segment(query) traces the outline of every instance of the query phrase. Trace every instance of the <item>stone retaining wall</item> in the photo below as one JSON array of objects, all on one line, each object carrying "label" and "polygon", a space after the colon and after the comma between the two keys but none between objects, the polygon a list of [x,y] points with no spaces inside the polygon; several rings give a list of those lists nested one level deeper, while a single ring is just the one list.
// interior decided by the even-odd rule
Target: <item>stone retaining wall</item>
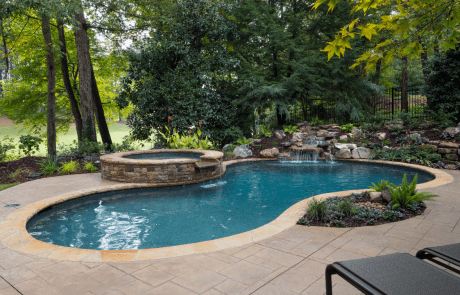
[{"label": "stone retaining wall", "polygon": [[[220,166],[220,162],[223,156],[221,152],[212,151],[190,150],[151,150],[147,151],[140,151],[120,153],[106,155],[101,157],[101,174],[103,179],[120,182],[139,183],[157,183],[182,184],[195,183],[219,177],[222,170]],[[202,154],[200,163],[195,159],[182,158],[178,159],[161,159],[156,160],[142,159],[132,159],[126,158],[126,156],[145,153],[162,153],[160,152],[175,153],[198,153]]]}]

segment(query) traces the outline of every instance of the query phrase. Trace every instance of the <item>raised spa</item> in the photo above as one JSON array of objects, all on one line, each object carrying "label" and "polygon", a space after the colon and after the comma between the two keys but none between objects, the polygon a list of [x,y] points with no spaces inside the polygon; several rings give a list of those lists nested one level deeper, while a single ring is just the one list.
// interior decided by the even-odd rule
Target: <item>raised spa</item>
[{"label": "raised spa", "polygon": [[213,179],[219,177],[222,172],[221,164],[223,153],[216,151],[194,150],[148,150],[144,151],[137,151],[109,154],[101,157],[101,166],[102,178],[108,180],[121,182],[140,183],[175,184],[186,184]]},{"label": "raised spa", "polygon": [[49,243],[76,248],[113,250],[124,249],[144,249],[185,244],[221,238],[252,230],[274,220],[289,207],[301,200],[316,194],[338,191],[367,188],[370,183],[384,179],[399,185],[405,172],[409,181],[418,173],[419,183],[431,181],[435,177],[425,172],[400,166],[350,162],[337,162],[333,164],[322,161],[316,163],[306,162],[295,163],[275,162],[250,162],[235,164],[228,167],[222,178],[202,183],[183,186],[134,189],[96,194],[55,205],[36,215],[27,223],[27,229],[34,238]]}]

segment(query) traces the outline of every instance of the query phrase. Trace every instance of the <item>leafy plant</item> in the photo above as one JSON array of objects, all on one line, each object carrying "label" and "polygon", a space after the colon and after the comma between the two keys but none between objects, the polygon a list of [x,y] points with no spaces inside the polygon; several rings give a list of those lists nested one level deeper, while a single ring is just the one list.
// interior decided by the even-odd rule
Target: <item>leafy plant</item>
[{"label": "leafy plant", "polygon": [[319,200],[313,198],[309,204],[308,208],[307,209],[307,213],[310,217],[310,218],[318,220],[322,220],[326,213],[327,209],[327,204],[325,201]]},{"label": "leafy plant", "polygon": [[41,169],[42,174],[46,175],[50,175],[54,173],[57,169],[58,171],[58,161],[56,157],[50,156],[48,154],[47,158],[46,158],[40,163]]},{"label": "leafy plant", "polygon": [[405,216],[401,213],[402,212],[392,210],[388,210],[383,212],[382,217],[386,220],[396,221],[399,220]]},{"label": "leafy plant", "polygon": [[340,126],[340,129],[344,132],[351,132],[353,130],[354,126],[352,123],[350,123]]},{"label": "leafy plant", "polygon": [[20,173],[25,172],[20,168],[17,169],[13,172],[10,173],[8,177],[12,179],[16,178]]},{"label": "leafy plant", "polygon": [[245,144],[249,145],[253,143],[253,141],[249,141],[249,140],[245,138],[247,137],[242,137],[244,138],[237,139],[236,143],[239,145],[243,145]]},{"label": "leafy plant", "polygon": [[341,143],[346,143],[349,141],[346,140],[338,139],[338,142]]},{"label": "leafy plant", "polygon": [[310,122],[311,127],[312,126],[316,126],[324,124],[324,120],[320,120],[317,116],[313,118],[312,118]]},{"label": "leafy plant", "polygon": [[392,183],[391,183],[387,180],[381,180],[381,182],[377,181],[377,184],[375,184],[372,182],[371,181],[372,186],[369,186],[367,187],[371,189],[371,192],[381,192],[381,191],[385,186],[392,187],[397,187]]},{"label": "leafy plant", "polygon": [[78,143],[75,152],[78,155],[89,155],[102,152],[106,150],[106,146],[102,143],[94,142],[84,139],[83,141]]},{"label": "leafy plant", "polygon": [[332,227],[343,228],[347,227],[346,223],[344,221],[338,220],[333,220],[330,222],[330,226]]},{"label": "leafy plant", "polygon": [[391,145],[391,142],[387,140],[383,140],[382,143],[384,145],[388,145],[386,146]]},{"label": "leafy plant", "polygon": [[407,177],[406,174],[404,174],[401,185],[395,188],[389,187],[390,193],[392,197],[392,201],[388,205],[392,205],[392,209],[395,209],[399,207],[405,207],[414,205],[416,203],[423,201],[434,201],[433,197],[437,197],[439,196],[429,192],[417,192],[416,187],[418,178],[418,174],[415,175],[413,180],[410,185],[407,181]]},{"label": "leafy plant", "polygon": [[232,156],[235,154],[231,151],[227,151],[223,153],[225,154],[224,155],[228,156]]},{"label": "leafy plant", "polygon": [[233,152],[233,151],[236,147],[237,146],[233,144],[229,144],[228,148],[227,146],[227,151],[232,152]]},{"label": "leafy plant", "polygon": [[280,143],[276,142],[271,142],[270,144],[273,146],[276,146]]},{"label": "leafy plant", "polygon": [[268,138],[272,136],[272,132],[269,128],[269,127],[262,125],[261,128],[261,133],[264,137]]},{"label": "leafy plant", "polygon": [[411,124],[412,120],[412,118],[410,114],[406,112],[402,112],[397,115],[397,118],[402,121],[404,126],[409,126]]},{"label": "leafy plant", "polygon": [[21,135],[19,141],[19,148],[23,151],[26,156],[30,156],[34,154],[39,151],[39,145],[42,141],[42,139],[38,137],[29,135]]},{"label": "leafy plant", "polygon": [[85,164],[83,168],[83,169],[91,172],[95,172],[99,170],[98,169],[96,166],[94,166],[92,162],[85,162]]},{"label": "leafy plant", "polygon": [[460,141],[460,136],[458,136],[454,139],[457,141]]},{"label": "leafy plant", "polygon": [[209,150],[214,148],[214,143],[206,137],[205,139],[200,139],[202,134],[200,129],[198,129],[195,134],[190,128],[189,134],[180,135],[174,128],[172,134],[169,129],[166,125],[165,127],[167,134],[163,133],[159,131],[159,133],[166,143],[168,148],[173,149],[196,149]]},{"label": "leafy plant", "polygon": [[298,131],[298,126],[294,125],[287,125],[283,126],[283,131],[287,133],[292,134]]},{"label": "leafy plant", "polygon": [[379,130],[381,126],[381,124],[379,123],[366,123],[361,126],[362,129],[368,131],[372,131]]},{"label": "leafy plant", "polygon": [[404,132],[404,129],[396,125],[395,125],[390,128],[390,130],[391,134],[395,136],[396,136]]},{"label": "leafy plant", "polygon": [[348,141],[353,142],[358,141],[358,139],[356,138],[350,138],[352,137],[348,138]]},{"label": "leafy plant", "polygon": [[360,143],[369,143],[372,141],[364,139],[360,141],[362,142]]},{"label": "leafy plant", "polygon": [[59,174],[63,174],[72,173],[79,169],[79,165],[78,162],[72,161],[71,159],[71,161],[63,163],[59,169],[58,168],[58,172]]},{"label": "leafy plant", "polygon": [[352,215],[353,211],[353,204],[351,200],[347,199],[343,199],[337,206],[337,210],[342,213],[348,216]]},{"label": "leafy plant", "polygon": [[265,147],[263,145],[259,145],[255,148],[259,149],[263,149]]},{"label": "leafy plant", "polygon": [[15,148],[14,142],[13,139],[6,136],[6,137],[1,140],[3,141],[0,141],[0,162],[3,162],[7,157],[7,152],[10,150],[14,150]]}]

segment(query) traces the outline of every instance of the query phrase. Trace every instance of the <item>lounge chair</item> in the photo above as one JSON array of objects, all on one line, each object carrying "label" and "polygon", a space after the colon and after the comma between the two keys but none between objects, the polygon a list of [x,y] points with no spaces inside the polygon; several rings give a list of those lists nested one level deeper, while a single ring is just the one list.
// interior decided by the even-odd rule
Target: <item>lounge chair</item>
[{"label": "lounge chair", "polygon": [[[455,244],[435,247],[430,247],[422,249],[417,252],[416,257],[420,259],[426,259],[431,261],[439,265],[457,273],[460,274],[460,270],[458,268],[454,268],[442,261],[438,261],[441,259],[456,266],[460,267],[460,243]],[[439,259],[433,259],[437,257]]]},{"label": "lounge chair", "polygon": [[408,295],[413,294],[419,295],[460,294],[460,278],[449,273],[406,253],[396,253],[388,255],[362,259],[338,262],[331,264],[326,267],[326,295],[332,295],[332,274],[338,274],[352,285],[365,294],[377,294]]}]

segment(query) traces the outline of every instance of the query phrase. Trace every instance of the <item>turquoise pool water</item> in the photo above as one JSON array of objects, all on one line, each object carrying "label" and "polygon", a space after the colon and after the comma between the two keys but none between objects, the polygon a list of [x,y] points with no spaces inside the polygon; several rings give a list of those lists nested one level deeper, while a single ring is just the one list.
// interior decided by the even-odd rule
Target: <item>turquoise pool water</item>
[{"label": "turquoise pool water", "polygon": [[405,167],[351,162],[336,162],[332,164],[322,161],[316,163],[308,162],[293,163],[287,162],[248,162],[229,166],[222,179],[188,186],[139,189],[101,193],[59,204],[34,216],[27,224],[28,231],[35,239],[58,245],[78,248],[115,250],[120,249],[140,249],[161,247],[185,244],[215,239],[233,235],[254,229],[272,221],[293,204],[314,194],[365,188],[371,183],[384,179],[399,185],[405,172],[411,181],[415,173],[419,173],[419,184],[435,178],[430,174]]}]

